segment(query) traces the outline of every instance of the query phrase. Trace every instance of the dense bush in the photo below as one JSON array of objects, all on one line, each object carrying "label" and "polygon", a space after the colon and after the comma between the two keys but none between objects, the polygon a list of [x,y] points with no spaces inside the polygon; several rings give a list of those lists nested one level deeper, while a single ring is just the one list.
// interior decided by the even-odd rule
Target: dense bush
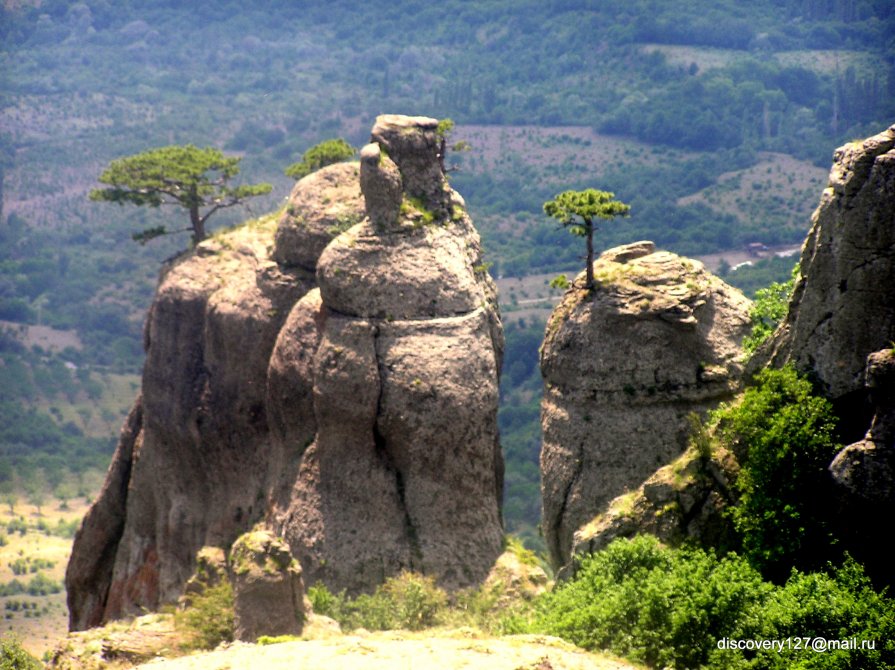
[{"label": "dense bush", "polygon": [[11,635],[4,635],[0,640],[0,670],[40,670],[43,666],[39,661],[22,648],[21,644],[18,639]]},{"label": "dense bush", "polygon": [[216,585],[206,588],[203,593],[192,596],[190,607],[175,613],[175,624],[178,630],[184,633],[187,639],[183,646],[188,649],[213,649],[223,642],[233,642],[234,628],[234,604],[232,587],[228,579],[223,579]]},{"label": "dense bush", "polygon": [[785,578],[792,566],[807,568],[819,567],[831,554],[832,539],[824,522],[825,512],[823,501],[830,499],[827,467],[839,449],[834,438],[835,417],[829,401],[813,394],[811,384],[789,367],[778,370],[765,369],[755,377],[755,385],[746,390],[739,402],[719,409],[715,414],[720,438],[737,456],[742,468],[735,484],[740,500],[731,510],[732,521],[742,537],[744,554],[767,575],[778,579]]},{"label": "dense bush", "polygon": [[748,353],[752,353],[766,340],[770,337],[786,316],[789,300],[792,294],[799,271],[798,263],[793,269],[790,279],[785,282],[774,282],[765,288],[756,291],[754,302],[750,312],[750,317],[752,324],[752,332],[743,340],[743,348]]},{"label": "dense bush", "polygon": [[419,630],[435,625],[447,604],[447,597],[444,591],[436,586],[433,578],[405,571],[399,575],[389,579],[372,594],[363,594],[354,599],[349,598],[344,591],[334,595],[321,583],[308,588],[308,594],[314,612],[337,620],[345,630],[364,628],[371,630],[385,630],[394,629]]},{"label": "dense bush", "polygon": [[[796,667],[833,669],[862,668],[890,668],[895,660],[895,624],[892,601],[874,591],[858,565],[850,561],[829,573],[805,574],[794,572],[784,586],[778,587],[766,581],[744,558],[731,554],[721,558],[699,549],[669,549],[650,536],[618,540],[601,552],[583,560],[575,578],[538,600],[530,631],[554,634],[590,650],[606,649],[656,668],[779,669]],[[726,640],[788,640],[806,636],[828,640],[857,639],[875,643],[876,650],[843,649],[823,653],[793,648],[800,643],[774,651],[753,652],[722,648]]]}]

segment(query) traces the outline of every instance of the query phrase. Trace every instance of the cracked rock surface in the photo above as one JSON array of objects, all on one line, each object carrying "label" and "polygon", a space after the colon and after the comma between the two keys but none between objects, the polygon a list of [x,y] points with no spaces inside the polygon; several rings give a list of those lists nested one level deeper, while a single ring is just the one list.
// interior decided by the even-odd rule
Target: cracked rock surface
[{"label": "cracked rock surface", "polygon": [[591,294],[581,288],[583,273],[551,315],[541,353],[541,370],[545,385],[542,406],[543,441],[541,459],[544,536],[556,567],[569,563],[575,531],[602,512],[614,497],[634,489],[661,467],[676,459],[686,448],[689,412],[702,412],[731,397],[741,385],[742,368],[740,343],[749,329],[749,299],[705,270],[700,262],[655,249],[651,242],[640,242],[606,251],[594,264],[597,285]]},{"label": "cracked rock surface", "polygon": [[104,488],[77,533],[66,578],[71,629],[79,630],[176,601],[196,565],[196,553],[205,546],[226,548],[261,520],[287,542],[309,585],[322,579],[331,590],[370,591],[388,577],[408,568],[434,576],[442,587],[457,588],[481,584],[501,552],[503,465],[497,430],[498,380],[504,344],[494,285],[482,262],[480,240],[460,197],[447,184],[438,161],[437,121],[420,117],[380,116],[360,163],[330,165],[298,182],[283,213],[211,238],[166,266],[147,320],[142,394],[125,426]]},{"label": "cracked rock surface", "polygon": [[861,439],[870,422],[864,378],[865,363],[869,354],[887,347],[895,337],[895,172],[895,128],[894,124],[884,132],[868,139],[847,144],[835,151],[828,184],[812,217],[812,227],[802,249],[800,264],[801,276],[797,282],[786,319],[770,341],[755,357],[754,366],[793,364],[801,372],[809,372],[824,394],[835,402],[840,414],[855,416],[854,426],[845,426],[845,439]]}]

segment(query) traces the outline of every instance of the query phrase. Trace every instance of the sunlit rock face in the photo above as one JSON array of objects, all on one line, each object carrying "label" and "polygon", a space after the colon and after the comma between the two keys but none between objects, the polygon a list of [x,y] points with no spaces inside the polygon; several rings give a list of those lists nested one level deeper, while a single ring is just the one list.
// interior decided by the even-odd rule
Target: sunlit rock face
[{"label": "sunlit rock face", "polygon": [[497,432],[498,381],[504,344],[494,285],[481,259],[481,243],[460,196],[451,189],[441,171],[437,123],[433,118],[380,116],[358,163],[333,164],[297,183],[283,212],[209,239],[165,268],[146,323],[146,360],[141,397],[126,423],[104,489],[77,534],[67,577],[71,629],[81,629],[176,600],[194,569],[196,552],[207,546],[224,548],[263,519],[301,563],[306,584],[322,580],[332,590],[367,591],[405,568],[431,574],[446,588],[472,586],[483,582],[501,551],[503,464]]},{"label": "sunlit rock face", "polygon": [[594,263],[596,286],[592,291],[583,290],[583,275],[576,280],[550,318],[541,355],[544,395],[542,403],[543,443],[541,457],[544,535],[554,563],[558,568],[570,561],[574,532],[605,510],[611,499],[637,487],[661,467],[676,459],[685,450],[689,430],[688,413],[702,413],[740,389],[742,370],[741,340],[749,329],[749,302],[741,293],[706,271],[700,262],[654,249],[652,242],[641,242],[607,251]]},{"label": "sunlit rock face", "polygon": [[812,227],[802,249],[800,272],[785,321],[755,359],[754,366],[793,364],[798,370],[809,375],[821,392],[833,401],[839,415],[845,419],[841,428],[847,441],[860,439],[869,426],[872,414],[864,381],[865,364],[869,354],[889,346],[895,336],[895,170],[895,129],[895,124],[886,131],[868,139],[847,144],[835,151],[828,184],[812,217]]}]

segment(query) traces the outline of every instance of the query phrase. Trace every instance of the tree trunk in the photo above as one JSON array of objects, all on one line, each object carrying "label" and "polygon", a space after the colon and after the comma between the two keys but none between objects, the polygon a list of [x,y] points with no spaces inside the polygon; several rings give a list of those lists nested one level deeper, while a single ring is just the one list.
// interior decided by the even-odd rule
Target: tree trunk
[{"label": "tree trunk", "polygon": [[586,264],[586,283],[585,288],[588,290],[592,290],[594,286],[594,278],[593,269],[594,259],[593,236],[593,224],[590,222],[586,222],[586,247],[587,251]]},{"label": "tree trunk", "polygon": [[198,205],[194,204],[190,206],[190,218],[193,231],[192,239],[194,246],[197,245],[207,237],[204,228],[204,223],[199,214]]}]

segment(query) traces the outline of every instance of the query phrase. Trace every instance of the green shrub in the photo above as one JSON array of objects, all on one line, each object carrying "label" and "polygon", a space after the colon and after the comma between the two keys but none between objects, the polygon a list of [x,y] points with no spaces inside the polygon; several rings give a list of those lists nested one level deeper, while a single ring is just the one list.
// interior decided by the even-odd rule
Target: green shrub
[{"label": "green shrub", "polygon": [[389,579],[372,594],[363,594],[353,599],[349,598],[344,591],[334,595],[322,584],[315,584],[308,589],[308,595],[314,612],[335,619],[346,630],[361,628],[372,630],[387,630],[394,629],[419,630],[436,624],[447,604],[447,595],[436,586],[433,578],[405,571]]},{"label": "green shrub", "polygon": [[750,311],[750,317],[753,327],[751,333],[743,340],[743,348],[748,353],[752,353],[766,340],[771,336],[781,321],[785,318],[788,308],[788,303],[794,289],[795,281],[799,274],[799,263],[793,267],[790,279],[784,283],[774,282],[766,287],[756,291],[754,303]]},{"label": "green shrub", "polygon": [[[513,632],[551,633],[590,650],[606,649],[657,668],[781,670],[792,668],[827,670],[895,668],[895,608],[890,598],[873,590],[859,565],[849,559],[839,568],[828,567],[827,572],[806,574],[794,571],[785,585],[777,586],[763,580],[757,570],[744,559],[733,554],[721,558],[698,549],[669,549],[649,535],[630,540],[618,539],[601,552],[584,559],[575,578],[537,600],[534,619]],[[807,651],[792,646],[760,652],[721,648],[724,640],[793,640],[807,637],[828,640],[853,640],[873,642],[876,649],[836,649],[825,652]]]},{"label": "green shrub", "polygon": [[45,576],[44,574],[39,572],[30,580],[26,588],[26,592],[32,596],[46,596],[62,592],[62,584]]},{"label": "green shrub", "polygon": [[630,540],[618,540],[604,550],[584,560],[575,579],[558,587],[538,600],[534,626],[535,631],[557,635],[587,649],[605,649],[655,667],[667,666],[693,668],[706,663],[718,639],[737,630],[743,609],[764,599],[772,587],[763,583],[760,574],[743,559],[733,555],[720,559],[699,549],[668,550],[650,535]]},{"label": "green shrub", "polygon": [[829,559],[832,540],[825,523],[821,502],[829,497],[827,467],[839,448],[834,439],[835,416],[829,401],[813,395],[810,383],[789,367],[778,370],[764,370],[755,377],[756,385],[747,389],[739,403],[721,408],[716,414],[719,436],[738,457],[742,468],[735,484],[740,500],[730,511],[734,525],[741,536],[745,555],[767,575],[783,580],[793,565],[805,568],[819,567]]},{"label": "green shrub", "polygon": [[16,579],[13,579],[9,582],[0,584],[0,597],[5,597],[22,594],[26,592],[26,588],[23,583]]},{"label": "green shrub", "polygon": [[0,638],[0,670],[41,670],[42,664],[35,658],[23,649],[18,639],[11,635],[7,634]]},{"label": "green shrub", "polygon": [[177,629],[185,633],[188,639],[183,646],[188,649],[213,649],[223,642],[233,642],[234,628],[234,604],[232,587],[228,579],[223,579],[216,585],[206,588],[204,592],[193,596],[191,606],[175,614],[175,624]]},{"label": "green shrub", "polygon": [[7,533],[11,534],[18,532],[21,536],[25,535],[28,529],[27,523],[25,521],[22,517],[18,517],[13,519],[8,522],[6,527]]}]

